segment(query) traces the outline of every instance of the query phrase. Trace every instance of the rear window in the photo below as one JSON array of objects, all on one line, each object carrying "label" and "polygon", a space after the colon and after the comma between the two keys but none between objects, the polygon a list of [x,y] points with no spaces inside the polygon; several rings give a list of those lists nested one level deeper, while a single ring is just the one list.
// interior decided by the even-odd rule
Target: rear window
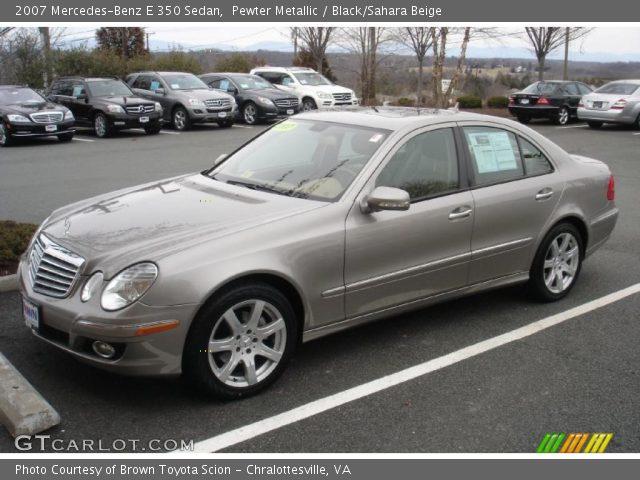
[{"label": "rear window", "polygon": [[595,93],[611,94],[630,95],[636,92],[640,86],[640,85],[636,84],[628,83],[609,83],[600,88],[595,91]]},{"label": "rear window", "polygon": [[532,84],[525,88],[522,92],[530,94],[543,94],[548,95],[553,93],[559,85],[558,83],[542,82],[537,82]]}]

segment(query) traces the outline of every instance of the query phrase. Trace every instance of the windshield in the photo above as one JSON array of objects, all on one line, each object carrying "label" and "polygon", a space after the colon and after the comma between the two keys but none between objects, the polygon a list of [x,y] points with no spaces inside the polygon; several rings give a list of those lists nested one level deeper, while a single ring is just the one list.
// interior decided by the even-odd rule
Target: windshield
[{"label": "windshield", "polygon": [[335,201],[341,196],[386,138],[388,131],[319,121],[299,120],[288,120],[275,126],[236,152],[221,165],[208,173],[214,179],[252,189],[270,191],[274,193],[295,197],[325,201]]},{"label": "windshield", "polygon": [[0,104],[6,105],[13,104],[38,103],[46,102],[45,99],[34,91],[28,88],[18,88],[14,89],[0,89]]},{"label": "windshield", "polygon": [[640,85],[629,83],[609,83],[597,89],[594,93],[610,94],[627,95],[632,95],[640,86]]},{"label": "windshield", "polygon": [[125,83],[119,80],[102,80],[98,81],[91,81],[86,83],[92,96],[97,97],[122,96],[133,96],[133,93]]},{"label": "windshield", "polygon": [[172,74],[163,76],[164,80],[169,86],[173,90],[180,90],[209,89],[209,87],[201,80],[197,77],[191,74]]},{"label": "windshield", "polygon": [[537,82],[532,84],[525,88],[522,92],[532,94],[544,94],[548,95],[553,93],[559,85],[558,83],[542,82]]},{"label": "windshield", "polygon": [[331,82],[321,75],[315,72],[304,73],[300,72],[292,73],[296,78],[300,84],[305,85],[315,86],[326,85],[331,85]]},{"label": "windshield", "polygon": [[232,80],[243,90],[267,89],[271,88],[275,88],[272,84],[258,76],[246,76],[231,76]]}]

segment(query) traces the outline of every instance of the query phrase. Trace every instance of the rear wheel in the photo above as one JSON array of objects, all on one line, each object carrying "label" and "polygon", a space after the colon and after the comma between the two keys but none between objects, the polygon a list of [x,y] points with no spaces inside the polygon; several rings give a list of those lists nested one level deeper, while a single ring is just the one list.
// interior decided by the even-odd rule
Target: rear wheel
[{"label": "rear wheel", "polygon": [[281,374],[297,345],[298,329],[294,311],[286,297],[280,292],[267,284],[251,283],[231,289],[206,304],[193,322],[185,345],[183,369],[188,380],[207,393],[221,399],[232,399],[255,394],[267,387]]},{"label": "rear wheel", "polygon": [[14,141],[13,137],[11,135],[7,130],[4,124],[0,123],[0,146],[7,147],[13,145]]},{"label": "rear wheel", "polygon": [[521,115],[517,117],[518,121],[523,124],[527,124],[530,123],[532,117],[524,115]]},{"label": "rear wheel", "polygon": [[107,117],[102,113],[97,113],[94,117],[93,121],[95,134],[100,138],[104,138],[110,136],[112,132],[112,130],[109,124]]},{"label": "rear wheel", "polygon": [[560,125],[565,125],[569,122],[570,118],[570,114],[569,110],[566,106],[562,106],[559,110],[556,117],[556,123]]},{"label": "rear wheel", "polygon": [[597,129],[602,127],[603,126],[603,122],[597,121],[588,121],[587,123],[590,128],[592,128]]},{"label": "rear wheel", "polygon": [[582,238],[576,227],[568,223],[561,223],[554,227],[543,240],[536,254],[530,273],[529,287],[531,292],[538,300],[548,302],[559,300],[567,295],[576,282],[581,269],[582,260],[584,256]]},{"label": "rear wheel", "polygon": [[64,133],[66,134],[61,134],[57,136],[58,140],[61,142],[70,142],[74,137],[74,133]]}]

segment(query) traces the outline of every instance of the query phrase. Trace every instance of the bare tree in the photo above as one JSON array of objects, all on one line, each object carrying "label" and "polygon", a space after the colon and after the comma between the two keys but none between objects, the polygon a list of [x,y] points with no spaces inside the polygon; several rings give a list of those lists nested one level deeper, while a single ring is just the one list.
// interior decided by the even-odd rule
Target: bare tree
[{"label": "bare tree", "polygon": [[425,58],[432,46],[433,42],[433,33],[434,27],[404,27],[396,30],[395,38],[404,45],[412,49],[418,62],[418,75],[416,92],[417,98],[417,105],[422,104],[422,98],[423,74]]},{"label": "bare tree", "polygon": [[295,40],[295,45],[297,48],[297,42],[300,41],[304,44],[307,50],[311,53],[316,65],[316,71],[322,72],[322,67],[328,45],[336,28],[334,27],[296,27],[291,29],[292,31],[292,36]]},{"label": "bare tree", "polygon": [[585,36],[593,29],[580,27],[574,27],[567,29],[563,27],[525,27],[526,38],[528,39],[531,45],[538,62],[538,81],[543,80],[546,59],[549,54],[568,42],[576,40]]},{"label": "bare tree", "polygon": [[[452,95],[456,88],[465,65],[467,47],[471,38],[471,27],[466,27],[462,29],[456,29],[448,27],[441,27],[432,29],[432,46],[434,54],[432,79],[433,79],[432,89],[434,106],[438,108],[446,107],[448,105]],[[443,92],[442,83],[446,56],[447,44],[450,38],[450,34],[461,35],[460,51],[457,63],[456,68],[447,88]]]}]

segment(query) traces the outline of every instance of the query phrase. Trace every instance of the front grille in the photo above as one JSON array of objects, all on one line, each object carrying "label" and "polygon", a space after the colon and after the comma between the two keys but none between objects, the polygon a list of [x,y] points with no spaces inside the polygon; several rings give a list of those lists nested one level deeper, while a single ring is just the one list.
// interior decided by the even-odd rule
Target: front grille
[{"label": "front grille", "polygon": [[136,105],[126,106],[126,111],[128,114],[137,115],[145,114],[154,112],[155,110],[155,105],[149,105],[151,104],[147,105]]},{"label": "front grille", "polygon": [[205,104],[207,108],[214,109],[223,109],[231,107],[231,103],[230,99],[209,99],[204,101]]},{"label": "front grille", "polygon": [[30,115],[31,120],[35,123],[42,124],[49,124],[61,122],[65,115],[61,112],[53,111],[51,112],[47,112],[35,113]]},{"label": "front grille", "polygon": [[29,270],[29,279],[33,290],[44,295],[60,298],[66,297],[70,292],[79,272],[80,268],[84,262],[83,258],[50,240],[46,236],[41,234],[36,240],[29,254],[28,266]]},{"label": "front grille", "polygon": [[296,97],[291,99],[278,99],[274,101],[275,105],[282,108],[287,107],[297,107],[299,103],[299,101]]},{"label": "front grille", "polygon": [[338,102],[344,102],[351,101],[351,97],[352,97],[351,93],[334,93],[333,96],[334,100]]}]

